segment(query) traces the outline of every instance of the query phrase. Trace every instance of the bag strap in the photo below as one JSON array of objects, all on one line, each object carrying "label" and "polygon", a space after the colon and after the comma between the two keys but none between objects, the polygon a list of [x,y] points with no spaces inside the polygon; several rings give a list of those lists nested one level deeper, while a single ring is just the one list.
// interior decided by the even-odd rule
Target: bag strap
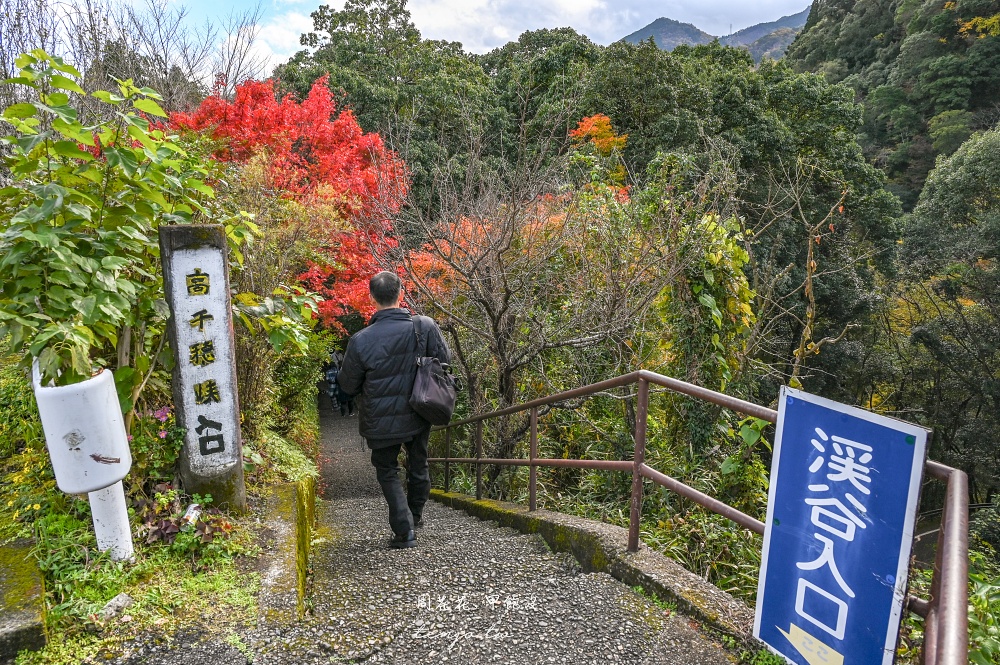
[{"label": "bag strap", "polygon": [[416,337],[416,354],[418,358],[427,355],[427,342],[426,335],[424,335],[423,352],[421,354],[421,333],[423,328],[420,324],[421,317],[418,315],[414,315],[411,320],[413,324],[415,337]]}]

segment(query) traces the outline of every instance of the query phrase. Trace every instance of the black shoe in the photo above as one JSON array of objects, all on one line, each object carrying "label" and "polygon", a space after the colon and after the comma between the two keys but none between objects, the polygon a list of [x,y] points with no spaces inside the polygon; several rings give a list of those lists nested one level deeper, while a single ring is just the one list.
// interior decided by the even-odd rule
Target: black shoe
[{"label": "black shoe", "polygon": [[420,528],[424,527],[424,521],[421,516],[414,516],[414,527],[416,528]]},{"label": "black shoe", "polygon": [[390,542],[390,547],[394,549],[400,549],[414,547],[416,546],[416,537],[414,531],[410,530],[406,535],[394,535]]}]

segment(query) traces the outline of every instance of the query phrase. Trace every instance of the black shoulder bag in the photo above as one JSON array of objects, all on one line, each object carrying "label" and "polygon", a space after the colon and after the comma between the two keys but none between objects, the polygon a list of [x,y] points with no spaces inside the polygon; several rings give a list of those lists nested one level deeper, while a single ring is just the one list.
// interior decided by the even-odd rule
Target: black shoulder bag
[{"label": "black shoulder bag", "polygon": [[[457,383],[454,377],[450,374],[448,365],[440,362],[438,358],[427,355],[427,335],[422,333],[421,316],[413,316],[414,332],[417,340],[416,375],[409,400],[409,404],[416,413],[433,425],[447,425],[454,411],[457,397]],[[421,337],[425,338],[421,345]]]}]

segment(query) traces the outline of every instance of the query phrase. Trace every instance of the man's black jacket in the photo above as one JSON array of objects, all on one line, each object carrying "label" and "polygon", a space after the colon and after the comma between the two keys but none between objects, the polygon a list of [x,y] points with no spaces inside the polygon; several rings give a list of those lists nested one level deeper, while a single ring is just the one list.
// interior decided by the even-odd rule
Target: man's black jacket
[{"label": "man's black jacket", "polygon": [[[376,312],[367,327],[350,338],[337,380],[340,388],[350,395],[362,394],[358,404],[359,432],[373,449],[407,441],[429,427],[429,423],[412,410],[408,403],[416,373],[417,341],[410,312],[403,308],[391,308]],[[450,363],[450,351],[437,325],[425,316],[422,320],[421,331],[427,338],[427,356],[437,357],[442,363]]]}]

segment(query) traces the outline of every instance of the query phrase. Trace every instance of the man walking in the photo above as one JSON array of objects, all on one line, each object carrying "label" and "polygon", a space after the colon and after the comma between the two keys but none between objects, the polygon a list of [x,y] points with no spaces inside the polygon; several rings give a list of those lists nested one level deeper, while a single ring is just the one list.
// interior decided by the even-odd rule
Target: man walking
[{"label": "man walking", "polygon": [[[414,547],[417,543],[413,528],[422,526],[422,510],[429,496],[430,480],[427,460],[430,425],[408,405],[417,367],[418,340],[410,312],[401,306],[401,282],[396,274],[384,270],[371,278],[368,288],[376,310],[367,327],[350,338],[337,380],[341,389],[349,395],[358,395],[359,431],[372,451],[371,460],[389,509],[389,522],[394,535],[389,544],[394,548]],[[427,337],[427,354],[448,364],[451,353],[437,325],[425,317],[420,328]],[[404,446],[408,457],[407,490],[405,494],[399,477],[398,455]]]}]

